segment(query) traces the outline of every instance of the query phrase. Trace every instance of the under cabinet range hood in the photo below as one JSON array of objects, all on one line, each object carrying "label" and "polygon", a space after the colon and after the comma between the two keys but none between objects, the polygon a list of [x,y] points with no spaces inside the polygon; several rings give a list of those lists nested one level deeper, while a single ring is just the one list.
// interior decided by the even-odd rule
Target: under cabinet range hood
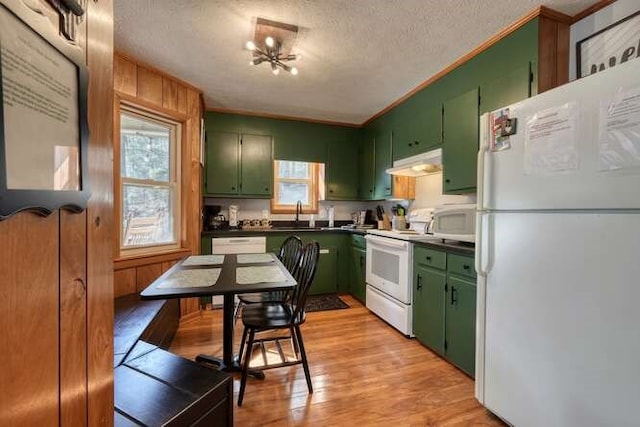
[{"label": "under cabinet range hood", "polygon": [[441,171],[442,169],[442,149],[440,148],[431,151],[406,158],[394,161],[392,168],[386,170],[386,173],[393,175],[415,177],[422,176]]}]

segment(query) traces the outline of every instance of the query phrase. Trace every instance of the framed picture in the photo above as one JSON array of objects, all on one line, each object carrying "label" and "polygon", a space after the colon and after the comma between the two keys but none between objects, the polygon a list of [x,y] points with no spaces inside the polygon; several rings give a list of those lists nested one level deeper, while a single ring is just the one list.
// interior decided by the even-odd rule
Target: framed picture
[{"label": "framed picture", "polygon": [[577,77],[580,78],[640,57],[640,11],[631,15],[599,31],[576,43]]},{"label": "framed picture", "polygon": [[60,208],[78,211],[85,209],[89,197],[88,172],[87,76],[82,56],[77,54],[80,49],[76,46],[71,46],[45,23],[38,17],[32,18],[28,12],[20,11],[20,17],[6,6],[0,4],[0,45],[2,49],[0,60],[0,170],[0,219],[4,219],[17,212],[28,210],[47,215]]}]

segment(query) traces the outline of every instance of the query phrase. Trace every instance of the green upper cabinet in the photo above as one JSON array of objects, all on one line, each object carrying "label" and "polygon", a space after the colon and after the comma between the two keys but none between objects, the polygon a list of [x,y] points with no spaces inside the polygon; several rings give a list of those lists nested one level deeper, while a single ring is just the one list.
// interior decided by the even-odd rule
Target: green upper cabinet
[{"label": "green upper cabinet", "polygon": [[531,69],[531,63],[527,64],[502,72],[499,77],[481,85],[480,90],[480,113],[483,114],[522,100],[528,98],[531,94],[531,87],[533,76]]},{"label": "green upper cabinet", "polygon": [[375,138],[371,133],[365,131],[359,145],[358,160],[358,170],[359,174],[358,185],[358,198],[362,200],[372,200],[374,196],[375,180],[375,171],[374,156]]},{"label": "green upper cabinet", "polygon": [[398,118],[394,126],[393,141],[393,160],[401,159],[423,153],[435,148],[441,144],[442,126],[442,105],[438,103],[433,103],[429,104],[416,102],[408,104],[404,109],[397,111]]},{"label": "green upper cabinet", "polygon": [[219,132],[207,130],[207,136],[206,155],[205,184],[205,194],[235,195],[239,195],[240,166],[239,162],[240,154],[240,135],[236,133]]},{"label": "green upper cabinet", "polygon": [[476,184],[477,156],[479,137],[479,122],[478,109],[479,99],[478,88],[469,91],[445,101],[443,117],[443,192],[447,194],[466,193],[475,191]]},{"label": "green upper cabinet", "polygon": [[241,139],[241,175],[240,188],[241,194],[249,196],[267,197],[271,197],[272,192],[273,174],[273,144],[271,136],[242,134]]},{"label": "green upper cabinet", "polygon": [[207,138],[204,193],[208,195],[231,196],[271,197],[273,177],[273,145],[272,136],[243,134],[227,132],[207,131]]},{"label": "green upper cabinet", "polygon": [[374,200],[384,199],[390,197],[392,194],[391,175],[386,173],[386,169],[391,168],[392,164],[392,132],[389,130],[382,130],[375,133],[374,166],[374,174],[375,178],[374,195]]},{"label": "green upper cabinet", "polygon": [[325,165],[325,183],[326,187],[325,196],[326,200],[354,200],[358,198],[358,175],[357,170],[358,146],[357,141],[335,141],[327,144],[328,148],[327,157],[327,161]]}]

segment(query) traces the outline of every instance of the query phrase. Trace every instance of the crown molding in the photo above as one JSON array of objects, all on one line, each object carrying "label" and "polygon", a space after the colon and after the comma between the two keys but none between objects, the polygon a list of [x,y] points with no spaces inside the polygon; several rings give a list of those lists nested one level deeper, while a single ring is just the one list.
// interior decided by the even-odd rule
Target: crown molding
[{"label": "crown molding", "polygon": [[289,116],[276,114],[257,112],[212,107],[205,110],[208,112],[213,112],[229,114],[233,114],[256,117],[273,119],[297,121],[319,124],[347,127],[358,128],[363,127],[359,124],[316,119],[301,117]]},{"label": "crown molding", "polygon": [[617,0],[601,0],[593,5],[585,9],[572,17],[571,24],[575,23],[590,15],[615,2]]}]

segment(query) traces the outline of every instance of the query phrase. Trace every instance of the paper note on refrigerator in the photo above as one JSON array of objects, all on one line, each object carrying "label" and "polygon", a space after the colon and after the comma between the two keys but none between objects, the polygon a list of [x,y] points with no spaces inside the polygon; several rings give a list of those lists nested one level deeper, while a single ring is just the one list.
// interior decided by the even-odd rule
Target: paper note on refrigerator
[{"label": "paper note on refrigerator", "polygon": [[629,91],[618,93],[614,98],[602,101],[600,105],[599,132],[599,169],[603,171],[635,167],[640,167],[640,88]]},{"label": "paper note on refrigerator", "polygon": [[579,118],[579,110],[577,102],[570,102],[563,105],[540,111],[532,116],[527,117],[525,133],[525,174],[530,175],[545,175],[570,172],[579,168],[579,152],[577,144],[577,134]]}]

